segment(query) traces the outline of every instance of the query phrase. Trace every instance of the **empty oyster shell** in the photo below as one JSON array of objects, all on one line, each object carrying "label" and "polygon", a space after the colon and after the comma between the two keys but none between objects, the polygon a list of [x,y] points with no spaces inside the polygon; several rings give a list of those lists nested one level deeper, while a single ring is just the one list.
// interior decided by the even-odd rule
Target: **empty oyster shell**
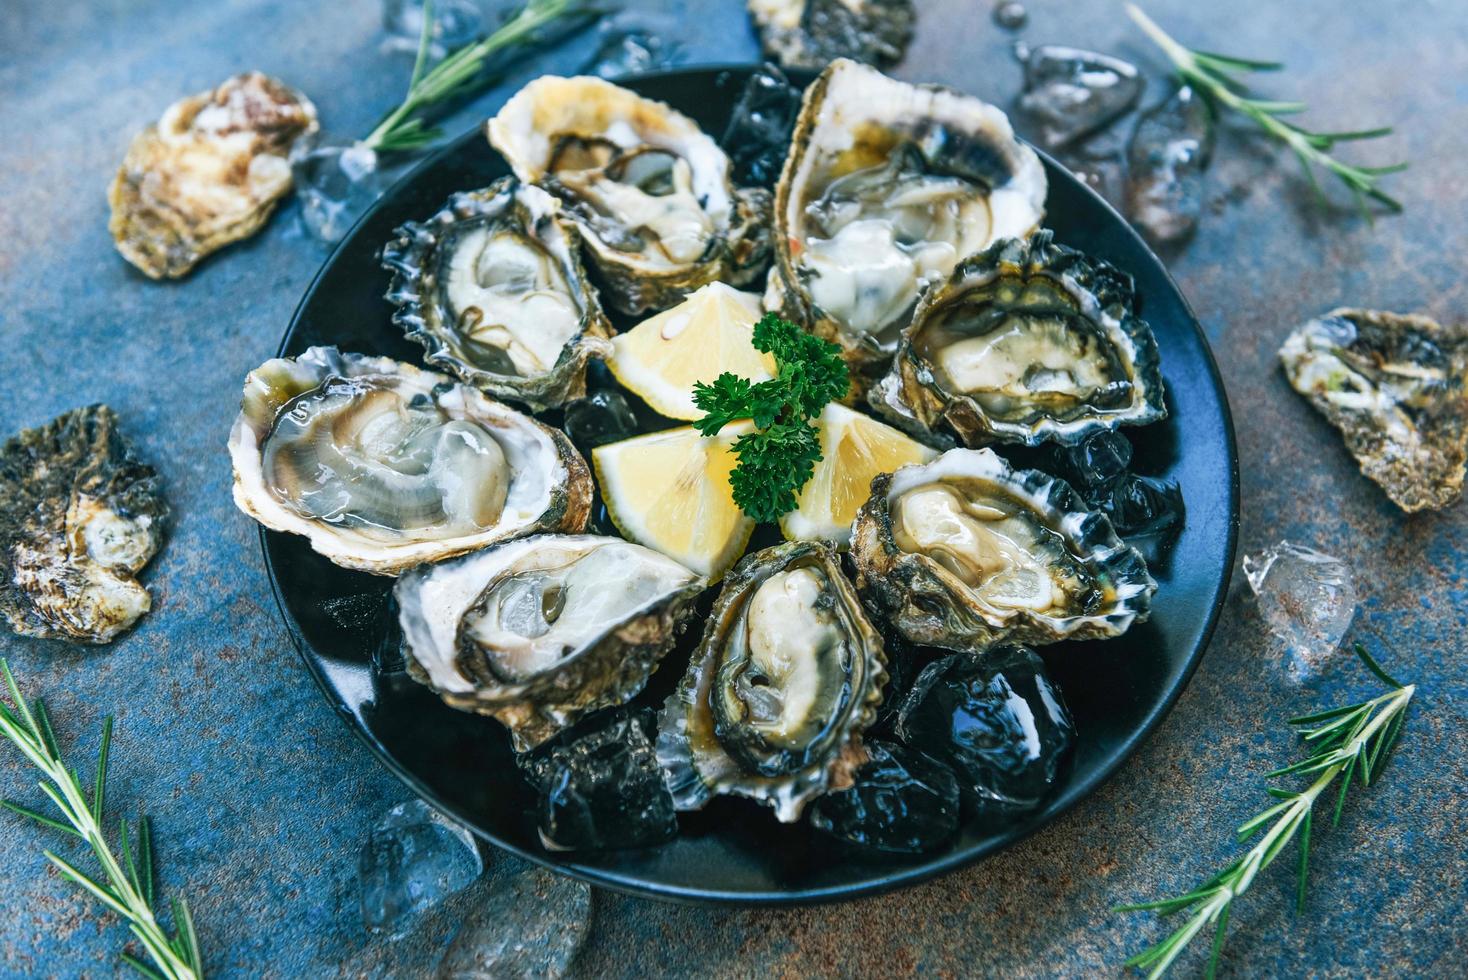
[{"label": "empty oyster shell", "polygon": [[1043,644],[1061,640],[1115,637],[1148,617],[1155,586],[1139,553],[1120,542],[1104,514],[1088,512],[1079,496],[1064,482],[1035,470],[1014,470],[991,450],[953,449],[931,463],[905,466],[872,480],[872,495],[856,516],[852,549],[861,596],[910,642],[962,651],[998,642]]},{"label": "empty oyster shell", "polygon": [[1048,184],[1037,154],[1015,138],[1005,113],[979,99],[939,87],[913,85],[891,79],[871,68],[843,58],[833,62],[807,90],[775,199],[775,263],[766,304],[843,346],[855,366],[886,363],[924,285],[947,276],[960,259],[999,239],[1025,236],[1040,224]]},{"label": "empty oyster shell", "polygon": [[584,395],[587,359],[608,355],[611,330],[579,258],[579,234],[559,216],[559,203],[543,191],[508,177],[478,192],[455,194],[441,211],[423,223],[405,223],[383,250],[383,265],[395,273],[387,297],[398,308],[393,320],[427,350],[424,360],[495,396],[519,400],[538,412]]},{"label": "empty oyster shell", "polygon": [[116,414],[106,405],[94,405],[65,413],[42,427],[23,431],[0,447],[0,611],[17,634],[98,645],[112,641],[151,608],[151,597],[135,576],[159,550],[169,510],[154,470],[136,458],[118,430]]},{"label": "empty oyster shell", "polygon": [[866,760],[860,734],[872,723],[886,677],[883,646],[830,545],[814,542],[790,542],[746,556],[728,577],[708,619],[703,638],[677,691],[669,698],[661,718],[657,752],[678,810],[700,809],[715,795],[732,794],[753,798],[773,808],[782,823],[797,820],[807,801],[829,790],[850,786],[852,773]]},{"label": "empty oyster shell", "polygon": [[1397,505],[1407,512],[1448,506],[1462,497],[1468,443],[1468,327],[1445,327],[1426,317],[1341,308],[1306,323],[1290,335],[1278,353],[1290,384],[1343,433],[1347,447],[1358,461],[1362,472],[1380,485]]},{"label": "empty oyster shell", "polygon": [[768,192],[761,189],[736,190],[730,183],[728,158],[692,120],[668,106],[598,78],[543,76],[526,85],[486,124],[488,138],[522,181],[539,184],[562,201],[570,218],[578,225],[611,303],[630,315],[671,306],[691,290],[717,280],[743,286],[762,273],[769,260]]},{"label": "empty oyster shell", "polygon": [[444,563],[409,570],[395,586],[410,673],[454,707],[495,717],[510,729],[517,751],[526,751],[592,710],[624,703],[638,693],[677,637],[705,583],[690,570],[657,552],[614,537],[535,535],[484,549]]},{"label": "empty oyster shell", "polygon": [[788,67],[820,70],[834,59],[844,57],[875,64],[890,64],[900,60],[912,38],[915,16],[912,0],[748,0],[748,8],[758,30],[762,48],[766,56]]},{"label": "empty oyster shell", "polygon": [[201,93],[176,102],[134,139],[108,193],[112,212],[109,227],[120,254],[153,279],[182,277],[207,255],[258,230],[293,184],[288,157],[295,142],[319,129],[315,107],[303,94],[257,71],[231,77],[213,91]]},{"label": "empty oyster shell", "polygon": [[388,575],[539,530],[581,532],[588,519],[593,486],[586,464],[563,434],[444,376],[387,358],[341,353],[331,347],[313,347],[295,359],[279,358],[267,362],[247,377],[242,408],[229,440],[236,506],[268,528],[305,535],[314,549],[342,567]]},{"label": "empty oyster shell", "polygon": [[1052,233],[1043,230],[1029,239],[997,242],[984,252],[963,261],[944,284],[927,291],[904,334],[889,374],[868,393],[875,408],[911,431],[946,436],[951,433],[970,446],[996,441],[1036,444],[1047,439],[1073,445],[1097,429],[1126,424],[1144,424],[1166,418],[1159,354],[1151,329],[1134,313],[1134,293],[1130,277],[1104,262],[1052,242]]}]

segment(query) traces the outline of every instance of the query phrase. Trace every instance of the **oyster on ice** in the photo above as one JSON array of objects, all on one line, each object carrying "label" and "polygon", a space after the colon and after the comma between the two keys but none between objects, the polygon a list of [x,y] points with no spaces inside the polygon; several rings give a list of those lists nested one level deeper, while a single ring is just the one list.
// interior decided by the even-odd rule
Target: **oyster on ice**
[{"label": "oyster on ice", "polygon": [[1166,418],[1159,354],[1150,327],[1136,315],[1132,279],[1108,264],[1054,243],[1048,230],[1027,239],[1001,241],[960,263],[946,282],[927,291],[905,330],[890,372],[868,392],[875,408],[912,432],[957,438],[970,447],[996,441],[1034,444],[1048,439],[1071,446],[1100,428],[1145,424]]},{"label": "oyster on ice", "polygon": [[41,427],[23,431],[0,446],[0,613],[17,634],[91,644],[109,643],[151,609],[151,597],[135,577],[160,548],[169,510],[153,468],[138,460],[119,432],[117,415],[104,404],[71,410]]},{"label": "oyster on ice", "polygon": [[748,0],[748,9],[758,31],[764,55],[787,67],[820,70],[835,58],[844,57],[875,64],[888,64],[900,61],[912,37],[915,18],[913,0]]},{"label": "oyster on ice", "polygon": [[693,571],[654,551],[614,537],[548,534],[519,538],[439,564],[421,566],[405,573],[395,586],[409,672],[455,708],[493,716],[509,728],[518,751],[527,751],[594,709],[623,704],[637,694],[676,639],[705,583]]},{"label": "oyster on ice", "polygon": [[582,531],[588,520],[593,489],[588,467],[563,434],[444,376],[387,358],[343,353],[332,347],[313,347],[298,357],[271,359],[247,376],[242,407],[229,439],[236,506],[268,528],[307,536],[312,548],[342,567],[386,575],[538,531]]},{"label": "oyster on ice", "polygon": [[558,201],[540,189],[506,177],[477,192],[455,194],[441,211],[423,223],[405,223],[383,250],[383,264],[394,273],[387,297],[397,308],[394,321],[427,350],[424,360],[495,396],[519,400],[538,412],[584,395],[587,359],[607,356],[611,330],[579,258],[579,236],[574,226],[562,218]]},{"label": "oyster on ice", "polygon": [[1347,447],[1357,460],[1363,473],[1379,484],[1397,505],[1407,512],[1449,506],[1462,496],[1468,445],[1468,328],[1442,326],[1429,318],[1358,309],[1337,309],[1296,329],[1278,353],[1291,385],[1344,434]]},{"label": "oyster on ice", "polygon": [[981,649],[997,642],[1043,644],[1062,640],[1116,637],[1148,617],[1156,585],[1139,553],[1120,542],[1105,515],[1087,511],[1080,497],[1065,483],[1036,470],[1014,470],[992,450],[953,449],[931,463],[906,466],[872,480],[872,494],[855,519],[852,551],[862,597],[910,642],[960,651]]},{"label": "oyster on ice", "polygon": [[562,201],[568,216],[578,225],[610,302],[629,315],[671,306],[692,290],[716,280],[738,286],[749,283],[762,272],[769,258],[768,191],[732,187],[727,155],[692,120],[668,106],[598,78],[544,76],[524,86],[486,125],[489,142],[503,155],[521,181],[538,184]]},{"label": "oyster on ice", "polygon": [[1038,156],[1015,138],[1005,113],[979,99],[944,88],[900,82],[852,60],[834,61],[807,90],[774,203],[776,266],[770,276],[767,304],[842,346],[855,365],[883,364],[890,356],[924,285],[947,276],[959,260],[999,239],[1028,235],[1041,221],[1048,182]]},{"label": "oyster on ice", "polygon": [[303,94],[257,71],[231,77],[215,89],[177,101],[134,139],[108,193],[111,211],[109,227],[119,251],[133,265],[153,279],[182,277],[208,254],[257,232],[293,183],[288,157],[296,143],[319,129],[315,107]]},{"label": "oyster on ice", "polygon": [[663,709],[657,751],[678,810],[700,809],[715,795],[733,794],[753,798],[773,808],[781,822],[795,821],[810,798],[851,785],[853,772],[867,760],[860,734],[872,723],[886,677],[883,643],[842,571],[835,550],[821,542],[791,542],[748,555],[728,577],[708,619],[702,639],[684,678]]}]

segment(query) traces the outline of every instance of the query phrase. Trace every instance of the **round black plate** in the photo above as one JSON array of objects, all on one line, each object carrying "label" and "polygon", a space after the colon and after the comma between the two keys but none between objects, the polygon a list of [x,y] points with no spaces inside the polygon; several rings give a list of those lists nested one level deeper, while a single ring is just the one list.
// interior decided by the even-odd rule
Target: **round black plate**
[{"label": "round black plate", "polygon": [[[682,815],[680,837],[659,848],[587,856],[547,853],[537,841],[531,793],[515,769],[507,736],[495,721],[450,709],[403,673],[395,657],[386,603],[392,580],[340,569],[316,554],[297,536],[263,532],[263,547],[279,605],[300,652],[330,701],[388,768],[424,798],[503,849],[602,886],[672,900],[794,904],[855,897],[910,884],[972,862],[1043,826],[1097,787],[1129,756],[1172,706],[1202,655],[1226,592],[1239,518],[1236,452],[1227,402],[1210,350],[1187,304],[1161,264],[1121,217],[1068,172],[1045,158],[1050,185],[1047,222],[1061,242],[1110,261],[1134,275],[1143,313],[1155,332],[1162,356],[1170,418],[1138,436],[1137,470],[1179,481],[1187,504],[1187,523],[1163,567],[1153,570],[1160,584],[1151,621],[1110,642],[1061,644],[1045,651],[1052,675],[1062,688],[1079,727],[1078,750],[1064,783],[1041,809],[1001,831],[968,827],[943,851],[899,859],[854,857],[801,825],[783,826],[751,802],[720,798],[702,812]],[[279,352],[291,356],[320,343],[419,363],[421,351],[392,326],[378,251],[400,223],[433,215],[452,192],[480,187],[508,171],[480,133],[472,131],[435,154],[389,191],[332,255],[301,302]],[[681,70],[630,79],[628,86],[690,114],[710,134],[722,134],[748,67]],[[681,673],[697,629],[681,649],[669,655],[644,697],[659,704]]]}]

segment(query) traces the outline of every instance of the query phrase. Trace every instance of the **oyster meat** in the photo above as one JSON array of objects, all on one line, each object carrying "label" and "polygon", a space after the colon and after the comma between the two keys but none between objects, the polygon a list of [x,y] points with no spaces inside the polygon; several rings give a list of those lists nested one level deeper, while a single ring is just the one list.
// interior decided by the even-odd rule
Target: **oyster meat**
[{"label": "oyster meat", "polygon": [[577,224],[610,302],[629,315],[671,306],[689,291],[716,280],[743,286],[764,271],[769,258],[768,191],[732,187],[727,155],[693,121],[670,107],[598,78],[544,76],[526,85],[487,124],[488,138],[522,181],[538,184],[561,200],[569,217]]},{"label": "oyster meat", "polygon": [[456,194],[441,211],[425,222],[404,224],[384,249],[382,263],[394,273],[387,297],[397,308],[394,321],[427,350],[424,360],[495,396],[515,399],[538,411],[584,396],[587,358],[607,356],[611,330],[579,258],[579,236],[574,226],[562,218],[558,201],[540,189],[506,177],[477,192]]},{"label": "oyster meat", "polygon": [[1065,483],[1036,470],[1014,470],[991,450],[953,449],[931,463],[906,466],[872,480],[872,495],[854,520],[852,549],[861,596],[910,642],[960,651],[984,648],[998,641],[1041,644],[1062,640],[1116,637],[1148,617],[1156,585],[1139,553],[1120,542],[1105,515],[1087,511],[1080,497]]},{"label": "oyster meat", "polygon": [[835,550],[822,542],[791,542],[748,555],[727,578],[706,625],[703,638],[677,691],[668,700],[661,719],[657,749],[675,805],[681,810],[700,809],[715,795],[746,795],[772,808],[781,822],[796,821],[808,801],[830,790],[851,787],[853,774],[866,760],[860,734],[872,723],[886,678],[883,643],[842,571]]},{"label": "oyster meat", "polygon": [[705,583],[692,571],[659,553],[617,538],[580,535],[534,535],[468,554],[453,561],[418,567],[404,574],[395,585],[409,673],[454,707],[493,716],[510,729],[517,751],[527,751],[594,709],[622,704],[638,693],[677,637]]},{"label": "oyster meat", "polygon": [[1290,384],[1343,433],[1347,446],[1365,475],[1376,481],[1404,512],[1447,507],[1462,497],[1468,453],[1468,328],[1442,326],[1429,318],[1358,309],[1338,309],[1304,324],[1290,335],[1278,353]]},{"label": "oyster meat", "polygon": [[1041,221],[1048,181],[1036,153],[1015,138],[1005,113],[979,99],[947,89],[899,82],[852,60],[834,61],[807,90],[788,158],[775,195],[776,266],[770,277],[767,304],[842,346],[856,366],[886,363],[924,285],[948,276],[959,260],[998,239],[1027,236]]},{"label": "oyster meat", "polygon": [[331,347],[314,347],[297,357],[269,360],[246,378],[242,408],[229,438],[236,506],[268,528],[306,536],[314,549],[342,567],[388,575],[536,531],[581,531],[588,520],[593,489],[588,467],[563,434],[444,376],[387,358],[339,352]]},{"label": "oyster meat", "polygon": [[1149,326],[1136,315],[1132,279],[1106,263],[1054,243],[1048,230],[1025,240],[1007,240],[961,262],[945,283],[926,292],[902,338],[890,371],[868,394],[873,406],[911,432],[956,438],[970,446],[996,441],[1035,444],[1047,440],[1074,445],[1100,428],[1151,423],[1166,417],[1158,348]]},{"label": "oyster meat", "polygon": [[228,244],[255,234],[293,183],[288,157],[296,143],[318,131],[316,108],[303,94],[257,71],[231,77],[215,89],[177,101],[134,139],[108,193],[112,211],[109,227],[121,255],[151,278],[179,278],[191,270],[202,258]]},{"label": "oyster meat", "polygon": [[135,577],[160,548],[169,511],[154,470],[135,456],[118,430],[117,414],[103,404],[67,411],[46,425],[19,433],[0,447],[0,612],[16,633],[41,638],[93,644],[108,643],[133,625],[151,606],[151,597]]},{"label": "oyster meat", "polygon": [[891,64],[900,60],[911,40],[916,16],[912,0],[748,0],[748,9],[757,29],[765,56],[785,66],[818,71],[834,59],[843,57],[876,64]]}]

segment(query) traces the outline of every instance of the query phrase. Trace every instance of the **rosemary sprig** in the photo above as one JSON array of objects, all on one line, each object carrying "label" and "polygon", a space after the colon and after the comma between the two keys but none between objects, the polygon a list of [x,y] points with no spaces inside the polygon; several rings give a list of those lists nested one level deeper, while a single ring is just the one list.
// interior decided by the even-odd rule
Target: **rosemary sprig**
[{"label": "rosemary sprig", "polygon": [[1128,2],[1125,9],[1134,22],[1160,47],[1172,63],[1179,77],[1215,103],[1245,116],[1270,135],[1287,145],[1300,161],[1305,174],[1318,199],[1325,199],[1314,172],[1317,166],[1335,175],[1351,192],[1368,224],[1372,220],[1368,198],[1395,212],[1402,211],[1401,203],[1379,188],[1380,177],[1407,169],[1407,162],[1375,167],[1351,165],[1337,159],[1329,152],[1339,143],[1380,138],[1393,132],[1390,127],[1338,132],[1311,132],[1280,117],[1305,111],[1304,102],[1253,99],[1235,73],[1281,70],[1282,63],[1260,61],[1189,49],[1166,34],[1161,28],[1136,6]]},{"label": "rosemary sprig", "polygon": [[593,15],[597,10],[583,0],[530,0],[501,27],[488,36],[453,51],[429,71],[424,72],[432,24],[432,3],[426,0],[423,11],[423,25],[413,72],[404,101],[384,118],[362,143],[376,151],[404,151],[418,149],[437,138],[441,131],[429,126],[425,113],[433,107],[470,94],[485,83],[484,71],[493,55],[508,48],[536,39],[537,32],[558,20]]},{"label": "rosemary sprig", "polygon": [[121,856],[115,855],[102,829],[113,720],[105,719],[89,800],[74,770],[63,761],[44,701],[28,702],[22,695],[6,661],[0,657],[0,671],[12,703],[0,702],[0,732],[46,777],[38,785],[60,813],[61,820],[6,799],[0,806],[88,844],[102,870],[102,879],[94,878],[48,849],[43,854],[65,876],[125,919],[152,963],[123,951],[121,960],[149,980],[202,980],[203,971],[198,939],[189,908],[182,898],[172,900],[171,907],[176,934],[170,937],[155,916],[151,825],[145,816],[137,820],[135,846],[127,819],[117,821]]},{"label": "rosemary sprig", "polygon": [[1154,910],[1164,915],[1188,911],[1187,921],[1162,941],[1127,960],[1125,965],[1147,970],[1150,979],[1162,976],[1196,935],[1211,925],[1215,933],[1205,975],[1214,977],[1224,940],[1232,904],[1296,837],[1300,836],[1296,897],[1297,913],[1304,909],[1314,805],[1337,778],[1344,776],[1337,793],[1330,825],[1336,826],[1354,775],[1364,788],[1379,777],[1400,734],[1407,708],[1415,692],[1415,685],[1403,685],[1391,677],[1358,643],[1354,650],[1368,669],[1393,690],[1374,699],[1288,720],[1309,745],[1308,757],[1267,774],[1268,779],[1295,774],[1315,776],[1307,788],[1294,793],[1271,786],[1266,791],[1280,801],[1239,826],[1237,836],[1241,844],[1263,831],[1263,836],[1243,855],[1195,890],[1174,898],[1121,906],[1116,911]]}]

